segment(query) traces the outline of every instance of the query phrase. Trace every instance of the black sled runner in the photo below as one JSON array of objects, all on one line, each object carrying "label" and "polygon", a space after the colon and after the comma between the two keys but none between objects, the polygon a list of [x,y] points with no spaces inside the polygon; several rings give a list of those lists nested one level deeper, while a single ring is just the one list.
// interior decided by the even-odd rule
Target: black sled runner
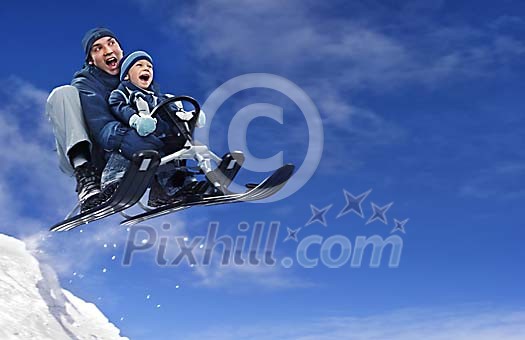
[{"label": "black sled runner", "polygon": [[149,219],[197,206],[205,206],[232,203],[245,202],[264,199],[271,196],[281,189],[293,173],[294,165],[287,164],[277,170],[269,177],[261,183],[250,188],[246,192],[240,193],[233,193],[224,195],[196,197],[194,194],[186,196],[181,196],[180,199],[172,203],[141,214],[129,217],[120,224],[128,226],[143,222]]},{"label": "black sled runner", "polygon": [[133,159],[120,184],[109,199],[96,208],[87,211],[56,224],[49,229],[52,231],[67,231],[79,226],[111,215],[124,210],[136,204],[141,198],[149,186],[151,181],[157,170],[160,163],[160,158],[157,152],[153,151],[144,151],[134,155]]}]

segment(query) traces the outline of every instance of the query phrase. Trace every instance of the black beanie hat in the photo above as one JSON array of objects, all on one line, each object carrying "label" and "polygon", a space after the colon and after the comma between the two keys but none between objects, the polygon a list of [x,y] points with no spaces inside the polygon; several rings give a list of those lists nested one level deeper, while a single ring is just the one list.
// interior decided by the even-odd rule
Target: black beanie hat
[{"label": "black beanie hat", "polygon": [[99,39],[103,37],[111,37],[118,41],[115,35],[112,31],[107,28],[102,27],[98,27],[89,30],[86,32],[82,40],[82,45],[85,52],[85,56],[86,61],[89,59],[90,55],[91,48],[94,42]]}]

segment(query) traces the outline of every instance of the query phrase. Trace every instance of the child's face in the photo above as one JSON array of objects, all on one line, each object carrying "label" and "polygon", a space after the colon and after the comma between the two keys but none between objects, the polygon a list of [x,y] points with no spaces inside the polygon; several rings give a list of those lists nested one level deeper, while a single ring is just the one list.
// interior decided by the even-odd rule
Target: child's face
[{"label": "child's face", "polygon": [[149,61],[145,60],[139,60],[129,69],[128,76],[129,80],[136,86],[143,89],[147,89],[152,82],[153,78],[153,65]]}]

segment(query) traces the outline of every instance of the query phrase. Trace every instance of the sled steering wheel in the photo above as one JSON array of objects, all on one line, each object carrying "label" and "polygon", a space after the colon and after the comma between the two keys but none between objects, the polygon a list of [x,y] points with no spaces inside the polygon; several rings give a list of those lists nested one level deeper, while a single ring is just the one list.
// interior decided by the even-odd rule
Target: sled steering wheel
[{"label": "sled steering wheel", "polygon": [[[174,96],[163,101],[154,108],[151,113],[151,116],[158,115],[162,118],[173,124],[186,139],[190,141],[192,140],[193,132],[201,110],[199,103],[193,98],[189,96]],[[175,102],[186,102],[192,104],[193,110],[188,111],[176,105]]]}]

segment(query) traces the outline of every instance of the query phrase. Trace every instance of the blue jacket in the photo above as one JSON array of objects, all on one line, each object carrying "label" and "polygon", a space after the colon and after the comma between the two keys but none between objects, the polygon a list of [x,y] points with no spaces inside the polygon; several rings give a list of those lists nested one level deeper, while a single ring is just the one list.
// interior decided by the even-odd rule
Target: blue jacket
[{"label": "blue jacket", "polygon": [[82,108],[85,120],[88,126],[90,136],[94,145],[94,151],[92,155],[95,159],[95,163],[99,168],[103,168],[105,164],[105,155],[101,148],[108,152],[119,152],[129,159],[137,152],[143,150],[153,150],[161,152],[165,145],[158,137],[151,135],[144,137],[139,136],[135,130],[127,126],[115,118],[109,109],[108,101],[111,91],[117,87],[119,82],[119,78],[108,74],[92,65],[85,65],[84,68],[75,74],[72,84],[79,90]]},{"label": "blue jacket", "polygon": [[128,126],[131,116],[137,113],[135,104],[128,102],[133,93],[138,92],[142,93],[144,95],[145,99],[148,104],[150,111],[159,103],[168,98],[167,96],[160,93],[153,84],[148,90],[144,90],[136,86],[129,81],[122,81],[116,90],[112,91],[109,98],[109,105],[111,110],[115,117]]},{"label": "blue jacket", "polygon": [[115,119],[110,110],[108,103],[108,99],[112,90],[113,90],[119,85],[119,77],[111,75],[101,70],[93,65],[85,65],[82,69],[75,74],[71,84],[79,90],[81,103],[86,123],[88,126],[91,137],[99,146],[107,151],[117,150],[120,146],[123,137],[129,129],[129,128]]}]

